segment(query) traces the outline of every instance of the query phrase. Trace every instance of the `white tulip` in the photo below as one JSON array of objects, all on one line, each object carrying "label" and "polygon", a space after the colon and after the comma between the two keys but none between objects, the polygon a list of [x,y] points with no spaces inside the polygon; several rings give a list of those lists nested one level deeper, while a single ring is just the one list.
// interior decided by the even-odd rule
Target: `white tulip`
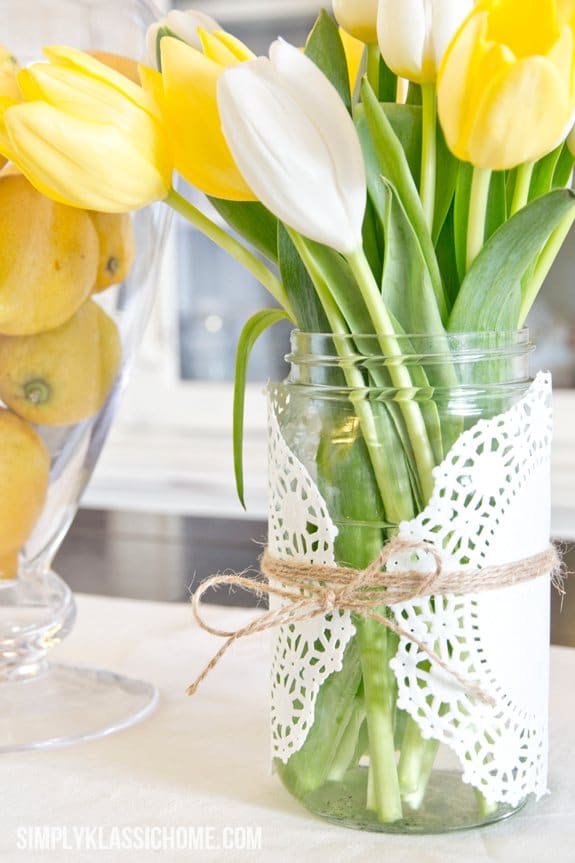
[{"label": "white tulip", "polygon": [[223,131],[237,166],[257,198],[286,225],[306,237],[329,246],[347,255],[361,246],[363,220],[366,202],[366,175],[361,148],[353,122],[336,90],[314,63],[296,48],[283,41],[277,41],[270,48],[270,59],[262,58],[225,69],[219,80],[218,99]]},{"label": "white tulip", "polygon": [[378,0],[333,0],[333,13],[339,25],[347,32],[359,40],[368,44],[377,42],[377,22]]},{"label": "white tulip", "polygon": [[417,83],[429,83],[435,81],[440,63],[455,34],[475,5],[474,0],[380,0],[378,15],[378,39],[380,50],[384,60],[391,70],[401,77]]},{"label": "white tulip", "polygon": [[161,29],[166,28],[175,36],[198,50],[202,50],[202,46],[198,31],[200,28],[208,32],[213,32],[222,29],[216,20],[204,13],[192,10],[185,11],[173,10],[165,17],[148,28],[146,40],[149,64],[154,68],[158,69],[157,54],[157,42],[158,34]]}]

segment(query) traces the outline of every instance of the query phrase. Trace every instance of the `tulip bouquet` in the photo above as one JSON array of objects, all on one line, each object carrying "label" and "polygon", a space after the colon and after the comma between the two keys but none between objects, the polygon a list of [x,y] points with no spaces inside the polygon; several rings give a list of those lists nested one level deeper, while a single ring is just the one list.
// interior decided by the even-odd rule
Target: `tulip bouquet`
[{"label": "tulip bouquet", "polygon": [[[239,494],[243,502],[242,435],[245,374],[250,350],[261,332],[286,317],[302,332],[333,334],[340,351],[342,382],[355,393],[384,385],[404,392],[454,385],[458,371],[448,364],[432,379],[423,368],[401,362],[408,337],[445,338],[461,333],[501,333],[520,329],[575,218],[575,197],[569,190],[574,165],[568,137],[575,118],[575,1],[563,0],[335,0],[332,16],[322,11],[303,50],[278,40],[266,57],[258,57],[204,14],[172,12],[149,32],[149,63],[140,68],[141,87],[81,52],[59,47],[46,50],[47,60],[20,72],[17,89],[0,102],[0,149],[41,192],[64,204],[118,213],[161,199],[238,260],[266,287],[276,303],[248,320],[238,345],[234,415],[235,468]],[[322,785],[344,758],[347,767],[369,750],[370,768],[366,805],[384,824],[421,805],[437,749],[436,742],[423,739],[415,722],[395,710],[393,685],[381,680],[398,641],[380,635],[373,622],[358,621],[358,649],[347,653],[342,672],[324,682],[309,739],[281,770],[286,784],[302,799]],[[464,428],[460,421],[442,422],[433,408],[405,398],[388,422],[374,423],[375,407],[360,397],[351,399],[366,445],[341,467],[340,481],[359,521],[376,507],[390,527],[378,537],[383,542],[399,523],[420,513],[433,492],[433,470]],[[209,219],[171,186],[173,170],[208,197],[221,219]],[[364,336],[372,337],[390,361],[383,381],[377,369],[351,362]],[[338,559],[350,566],[361,566],[352,529],[338,537]],[[317,455],[317,480],[338,484],[337,469],[320,450]],[[346,683],[359,667],[359,688],[349,696]],[[348,707],[361,691],[360,721]]]}]

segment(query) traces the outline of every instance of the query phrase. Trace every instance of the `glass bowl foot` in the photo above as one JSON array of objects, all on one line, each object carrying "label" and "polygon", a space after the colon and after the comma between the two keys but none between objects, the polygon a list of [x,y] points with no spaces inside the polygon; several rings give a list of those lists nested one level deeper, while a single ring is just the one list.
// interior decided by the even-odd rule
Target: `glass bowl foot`
[{"label": "glass bowl foot", "polygon": [[75,619],[75,607],[70,589],[54,572],[23,576],[0,585],[0,753],[63,746],[102,737],[130,726],[145,718],[153,711],[158,699],[158,692],[153,685],[105,670],[48,663],[47,650],[61,641],[70,631]]},{"label": "glass bowl foot", "polygon": [[0,684],[0,753],[65,746],[102,737],[129,727],[146,718],[155,708],[159,694],[154,686],[146,682],[122,676],[105,670],[54,664],[38,677]]}]

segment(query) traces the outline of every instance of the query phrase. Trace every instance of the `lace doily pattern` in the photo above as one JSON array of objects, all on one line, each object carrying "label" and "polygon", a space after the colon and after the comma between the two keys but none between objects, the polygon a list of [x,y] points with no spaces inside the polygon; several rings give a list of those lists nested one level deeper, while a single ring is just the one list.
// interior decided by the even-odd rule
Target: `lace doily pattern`
[{"label": "lace doily pattern", "polygon": [[[333,672],[341,671],[345,649],[355,631],[348,612],[336,612],[310,621],[282,626],[275,630],[272,659],[271,703],[272,723],[272,756],[286,763],[292,754],[300,749],[314,720],[316,701],[321,685]],[[285,405],[276,400],[269,412],[269,549],[276,557],[326,565],[335,565],[334,546],[337,530],[330,517],[325,502],[307,470],[288,448],[279,429],[277,416],[283,412]]]},{"label": "lace doily pattern", "polygon": [[[412,642],[402,638],[396,655],[390,664],[398,681],[398,704],[416,720],[424,737],[442,741],[456,752],[463,767],[463,780],[481,790],[488,802],[506,802],[514,806],[530,793],[540,796],[547,791],[547,687],[548,627],[549,577],[544,577],[517,587],[461,597],[448,595],[393,606],[399,624],[431,647],[456,671],[475,682],[496,699],[495,709],[467,696],[451,676],[430,664],[426,655]],[[543,551],[549,543],[549,470],[552,429],[551,377],[541,374],[524,397],[514,408],[492,420],[482,421],[461,436],[435,474],[434,494],[425,510],[414,520],[401,525],[400,537],[432,543],[444,553],[447,568],[475,568],[509,562]],[[398,569],[406,562],[396,561]]]},{"label": "lace doily pattern", "polygon": [[[489,802],[507,802],[513,806],[530,793],[540,796],[546,792],[547,756],[548,623],[549,579],[544,577],[520,586],[463,597],[448,595],[393,606],[398,622],[441,656],[455,670],[495,697],[495,708],[468,697],[450,675],[439,669],[409,639],[402,639],[391,665],[398,683],[398,706],[407,711],[418,724],[424,737],[443,741],[459,756],[465,781],[480,789]],[[540,373],[523,399],[511,409],[491,420],[483,420],[461,435],[442,464],[435,469],[433,496],[420,516],[400,526],[401,538],[428,541],[443,551],[447,567],[475,569],[518,559],[543,551],[549,540],[549,466],[552,425],[550,376]],[[283,628],[275,635],[272,687],[272,729],[273,755],[285,761],[302,746],[313,722],[317,693],[325,678],[342,667],[343,654],[355,630],[347,612]],[[284,442],[277,419],[287,406],[277,402],[270,411],[270,549],[278,556],[333,565],[336,532],[323,499],[308,472]],[[415,568],[409,553],[393,563],[395,569]],[[425,572],[433,564],[419,551],[414,565]]]}]

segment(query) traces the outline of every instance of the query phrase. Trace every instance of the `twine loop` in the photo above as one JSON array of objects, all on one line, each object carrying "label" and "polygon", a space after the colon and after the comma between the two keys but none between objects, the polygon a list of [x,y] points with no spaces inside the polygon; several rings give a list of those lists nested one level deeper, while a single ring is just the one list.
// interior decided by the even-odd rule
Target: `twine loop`
[{"label": "twine loop", "polygon": [[[216,575],[203,582],[194,594],[192,603],[195,619],[202,629],[226,640],[187,691],[191,696],[237,640],[278,626],[311,620],[339,610],[362,615],[375,621],[418,647],[433,663],[453,677],[470,697],[495,707],[495,701],[481,686],[463,676],[439,656],[437,652],[385,614],[386,607],[423,597],[447,594],[463,595],[517,585],[551,573],[554,585],[563,593],[560,557],[553,545],[536,555],[505,564],[476,569],[445,571],[443,556],[431,543],[395,538],[388,542],[374,560],[364,570],[277,559],[266,548],[261,561],[261,572],[269,581],[258,580],[242,575]],[[208,624],[203,614],[202,599],[207,590],[223,585],[239,587],[260,596],[276,597],[284,601],[279,608],[269,610],[243,627],[233,631],[222,630]],[[423,572],[418,568],[396,571],[390,565],[395,561],[403,565],[402,556],[410,555],[412,565],[421,561],[420,551],[433,566]]]}]

